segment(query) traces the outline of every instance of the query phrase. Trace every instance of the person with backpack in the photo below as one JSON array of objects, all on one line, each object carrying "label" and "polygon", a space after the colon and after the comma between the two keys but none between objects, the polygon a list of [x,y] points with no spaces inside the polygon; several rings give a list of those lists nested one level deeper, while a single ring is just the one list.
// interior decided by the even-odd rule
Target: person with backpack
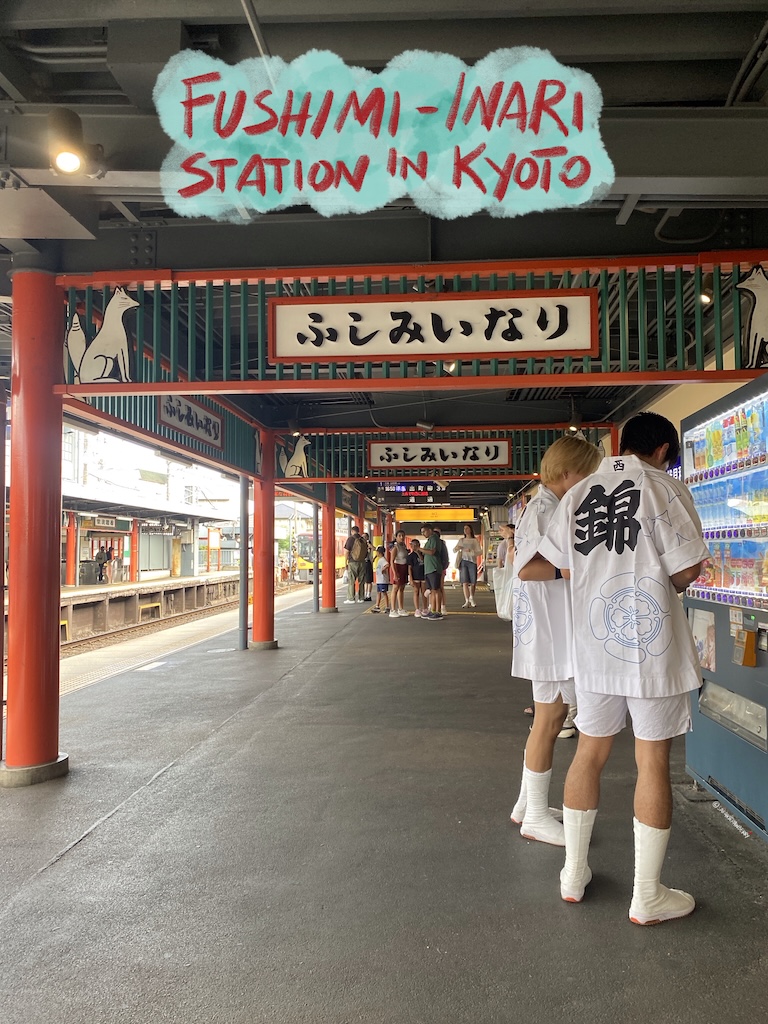
[{"label": "person with backpack", "polygon": [[[364,603],[366,564],[368,557],[368,545],[365,539],[360,533],[359,527],[355,525],[351,529],[350,535],[345,544],[347,562],[348,596],[344,603],[347,604]],[[355,585],[356,581],[358,585],[358,595],[355,599]]]}]

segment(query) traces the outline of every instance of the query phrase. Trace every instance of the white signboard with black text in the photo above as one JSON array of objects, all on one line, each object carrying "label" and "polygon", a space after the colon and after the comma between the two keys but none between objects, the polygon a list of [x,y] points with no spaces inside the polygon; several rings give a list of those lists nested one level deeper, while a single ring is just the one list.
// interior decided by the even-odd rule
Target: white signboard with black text
[{"label": "white signboard with black text", "polygon": [[185,397],[168,395],[158,398],[158,423],[185,434],[216,448],[223,450],[223,420],[206,406]]},{"label": "white signboard with black text", "polygon": [[435,468],[440,466],[476,468],[511,465],[510,440],[477,441],[463,440],[457,441],[445,440],[443,441],[390,443],[369,442],[369,466],[372,470],[428,467]]},{"label": "white signboard with black text", "polygon": [[599,341],[596,291],[588,289],[558,289],[521,292],[496,292],[455,295],[414,294],[398,296],[310,297],[280,297],[270,299],[269,358],[275,362],[332,362],[397,360],[502,358],[597,355]]}]

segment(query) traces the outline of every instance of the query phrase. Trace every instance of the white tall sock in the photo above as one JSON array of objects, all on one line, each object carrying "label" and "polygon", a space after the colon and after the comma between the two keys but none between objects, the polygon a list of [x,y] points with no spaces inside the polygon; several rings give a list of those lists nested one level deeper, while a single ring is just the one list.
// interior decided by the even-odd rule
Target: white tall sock
[{"label": "white tall sock", "polygon": [[563,825],[552,817],[549,810],[548,800],[552,769],[542,773],[533,772],[524,766],[523,774],[525,782],[527,805],[520,831],[522,837],[558,846],[565,845]]},{"label": "white tall sock", "polygon": [[671,829],[658,829],[642,823],[634,817],[635,867],[633,894],[629,914],[631,922],[642,925],[653,925],[689,915],[695,909],[695,900],[691,895],[680,890],[667,888],[660,883],[660,875],[670,835]]},{"label": "white tall sock", "polygon": [[[516,825],[520,825],[525,817],[527,801],[527,785],[525,772],[526,768],[524,757],[523,765],[523,769],[519,794],[510,816],[511,822]],[[548,809],[550,815],[559,821],[562,821],[562,809],[550,806]]]},{"label": "white tall sock", "polygon": [[560,874],[561,898],[568,902],[580,902],[583,898],[586,885],[591,881],[592,873],[588,865],[588,852],[597,809],[582,811],[563,806],[563,820],[566,856],[565,864]]},{"label": "white tall sock", "polygon": [[526,807],[526,778],[525,757],[523,763],[523,769],[519,794],[510,816],[511,820],[514,824],[521,824],[525,815]]}]

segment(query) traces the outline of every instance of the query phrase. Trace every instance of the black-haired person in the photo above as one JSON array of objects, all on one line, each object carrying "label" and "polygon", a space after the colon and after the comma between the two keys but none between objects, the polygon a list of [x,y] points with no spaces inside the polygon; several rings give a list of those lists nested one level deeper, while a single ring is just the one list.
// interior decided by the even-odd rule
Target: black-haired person
[{"label": "black-haired person", "polygon": [[376,605],[370,610],[376,614],[383,611],[386,616],[389,609],[389,580],[390,568],[385,549],[382,545],[376,548],[374,560],[374,572],[376,581],[377,595]]},{"label": "black-haired person", "polygon": [[595,471],[603,454],[585,439],[568,435],[554,442],[546,452],[540,466],[540,487],[517,523],[513,571],[514,617],[512,676],[531,680],[535,711],[534,721],[526,743],[520,793],[511,815],[512,822],[521,822],[520,832],[523,837],[554,845],[564,846],[563,825],[549,813],[549,796],[555,741],[566,717],[568,704],[574,701],[570,595],[568,584],[557,568],[539,556],[539,547],[562,499],[575,486]]},{"label": "black-haired person", "polygon": [[433,531],[438,540],[437,549],[438,549],[441,566],[440,585],[440,613],[444,616],[447,614],[445,580],[450,564],[450,557],[446,543],[442,540],[440,528],[435,527]]},{"label": "black-haired person", "polygon": [[660,874],[670,834],[672,803],[669,759],[672,739],[689,731],[691,694],[701,686],[700,667],[688,621],[678,595],[696,579],[709,552],[702,540],[700,522],[687,488],[664,471],[679,458],[679,437],[673,424],[660,415],[646,412],[629,419],[622,431],[619,456],[606,458],[594,476],[573,488],[560,505],[539,550],[571,580],[574,636],[574,669],[577,703],[578,748],[566,779],[563,809],[567,860],[560,876],[562,899],[579,903],[592,876],[588,863],[588,851],[600,794],[600,778],[616,736],[625,726],[628,711],[634,732],[637,775],[634,797],[634,888],[628,916],[636,924],[649,925],[689,915],[696,905],[692,895],[660,884]]},{"label": "black-haired person", "polygon": [[425,523],[420,530],[425,541],[423,546],[425,570],[425,595],[429,595],[430,609],[426,616],[421,616],[431,621],[444,619],[441,610],[441,600],[442,596],[441,585],[442,574],[441,539],[430,523]]},{"label": "black-haired person", "polygon": [[404,617],[409,614],[404,608],[404,592],[408,579],[408,563],[409,549],[406,543],[406,536],[404,531],[398,530],[389,552],[390,570],[390,579],[392,586],[392,601],[390,617]]},{"label": "black-haired person", "polygon": [[365,561],[364,586],[364,602],[372,602],[372,586],[374,581],[373,560],[373,549],[371,545],[371,539],[368,532],[364,532],[363,536],[368,546],[368,554]]},{"label": "black-haired person", "polygon": [[474,598],[477,581],[478,565],[477,559],[483,553],[479,542],[476,538],[473,527],[469,524],[465,524],[463,528],[463,536],[454,547],[454,553],[461,553],[459,576],[465,598],[463,608],[476,607]]},{"label": "black-haired person", "polygon": [[424,593],[425,581],[424,558],[419,539],[413,538],[410,542],[410,550],[407,561],[408,563],[409,579],[412,588],[414,609],[414,616],[418,618],[428,613],[425,603]]}]

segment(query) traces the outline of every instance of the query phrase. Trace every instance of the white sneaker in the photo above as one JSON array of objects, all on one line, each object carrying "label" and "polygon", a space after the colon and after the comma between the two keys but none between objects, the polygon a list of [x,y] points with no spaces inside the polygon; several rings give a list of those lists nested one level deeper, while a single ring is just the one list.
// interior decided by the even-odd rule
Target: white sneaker
[{"label": "white sneaker", "polygon": [[344,604],[354,604],[357,602],[354,600],[345,599]]},{"label": "white sneaker", "polygon": [[389,614],[391,618],[392,617],[398,617],[398,613],[396,610],[392,609]]},{"label": "white sneaker", "polygon": [[419,618],[421,615],[421,614],[420,610],[416,609],[414,612],[414,616],[415,618]]},{"label": "white sneaker", "polygon": [[409,613],[403,609],[398,610],[398,615],[402,617],[408,617]]},{"label": "white sneaker", "polygon": [[470,607],[475,608],[476,606],[475,601],[472,599],[470,599],[469,603]]},{"label": "white sneaker", "polygon": [[465,601],[463,605],[462,604],[462,609],[467,609],[470,605],[469,606],[469,601]]},{"label": "white sneaker", "polygon": [[447,609],[445,605],[442,605],[441,608],[441,614],[445,615],[446,613],[447,615]]}]

